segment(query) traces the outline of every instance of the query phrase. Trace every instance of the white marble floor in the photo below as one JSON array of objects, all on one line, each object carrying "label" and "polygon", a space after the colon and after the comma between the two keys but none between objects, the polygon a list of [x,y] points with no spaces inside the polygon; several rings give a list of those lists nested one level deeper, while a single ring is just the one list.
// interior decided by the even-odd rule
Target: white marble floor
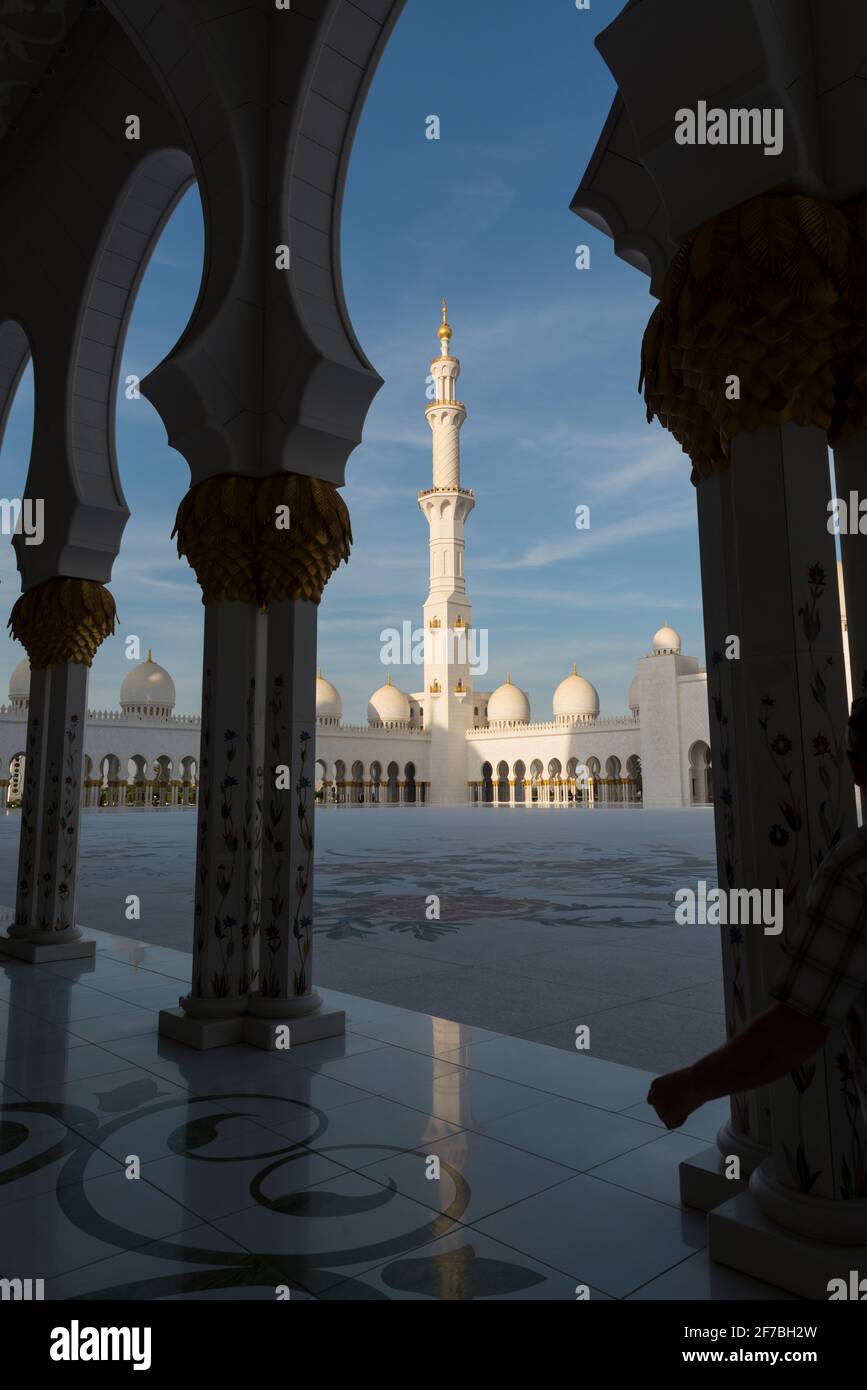
[{"label": "white marble floor", "polygon": [[776,1299],[785,1294],[708,1262],[704,1217],[677,1204],[677,1163],[713,1140],[726,1106],[706,1106],[675,1136],[662,1131],[644,1101],[652,1073],[381,1002],[327,990],[348,1015],[347,1037],[273,1055],[238,1046],[204,1054],[158,1039],[158,1008],[175,1005],[190,976],[188,955],[99,932],[96,960],[34,967],[0,958],[0,1278],[43,1278],[47,1299],[274,1298],[282,1285],[297,1299],[575,1299],[579,1284],[595,1299]]}]

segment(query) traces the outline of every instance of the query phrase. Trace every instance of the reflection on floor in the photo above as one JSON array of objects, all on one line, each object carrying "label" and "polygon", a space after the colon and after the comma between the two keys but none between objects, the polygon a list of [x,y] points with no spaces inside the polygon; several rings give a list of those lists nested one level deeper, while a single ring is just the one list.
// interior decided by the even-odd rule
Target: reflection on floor
[{"label": "reflection on floor", "polygon": [[157,1038],[157,1010],[176,1005],[189,977],[189,956],[98,932],[96,961],[36,967],[0,960],[0,1279],[44,1279],[48,1299],[252,1298],[257,1299],[567,1299],[586,1284],[592,1299],[772,1299],[786,1296],[707,1261],[704,1218],[677,1205],[677,1162],[712,1142],[726,1107],[708,1106],[678,1135],[666,1134],[644,1103],[650,1073],[347,995],[328,993],[349,1014],[347,1037],[274,1055],[239,1046],[201,1054]]}]

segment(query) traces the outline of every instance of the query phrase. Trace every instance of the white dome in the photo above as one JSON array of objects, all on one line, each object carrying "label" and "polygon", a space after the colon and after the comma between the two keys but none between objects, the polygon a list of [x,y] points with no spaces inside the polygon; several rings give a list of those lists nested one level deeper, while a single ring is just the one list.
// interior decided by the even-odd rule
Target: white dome
[{"label": "white dome", "polygon": [[322,677],[320,671],[316,681],[316,713],[317,719],[326,719],[338,722],[342,719],[342,700],[338,690],[331,682]]},{"label": "white dome", "polygon": [[639,679],[637,675],[632,681],[629,688],[628,703],[629,709],[634,712],[639,711]]},{"label": "white dome", "polygon": [[573,672],[556,689],[553,699],[553,712],[556,720],[588,720],[597,718],[599,713],[599,696],[593,685],[577,673],[577,669],[573,665]]},{"label": "white dome", "polygon": [[681,650],[681,638],[677,631],[666,624],[658,630],[653,639],[653,650],[655,654],[673,653],[680,654]]},{"label": "white dome", "polygon": [[147,659],[134,668],[125,678],[122,684],[120,694],[121,709],[171,712],[176,699],[175,685],[168,672],[152,660],[152,655],[149,649]]},{"label": "white dome", "polygon": [[488,699],[487,714],[490,723],[530,723],[530,704],[527,694],[512,683],[509,675],[506,683],[497,688]]},{"label": "white dome", "polygon": [[11,703],[29,701],[30,681],[30,670],[29,659],[25,655],[15,667],[10,678],[9,687],[9,698]]},{"label": "white dome", "polygon": [[386,725],[404,723],[409,723],[411,718],[410,702],[406,694],[393,685],[389,676],[387,683],[371,696],[368,707],[368,722],[372,725]]}]

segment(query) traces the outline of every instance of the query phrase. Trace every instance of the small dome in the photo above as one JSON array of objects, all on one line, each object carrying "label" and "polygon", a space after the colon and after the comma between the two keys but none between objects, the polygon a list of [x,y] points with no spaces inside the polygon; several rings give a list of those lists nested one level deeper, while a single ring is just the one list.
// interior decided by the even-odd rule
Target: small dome
[{"label": "small dome", "polygon": [[176,698],[175,685],[169,673],[152,659],[152,654],[149,650],[147,659],[134,668],[125,678],[121,686],[120,697],[121,708],[125,709],[170,712],[174,706]]},{"label": "small dome", "polygon": [[658,630],[653,639],[653,650],[655,654],[681,654],[681,638],[677,631],[666,624]]},{"label": "small dome", "polygon": [[638,713],[639,709],[639,679],[637,675],[632,681],[629,688],[628,703],[629,709],[634,713]]},{"label": "small dome", "polygon": [[15,667],[10,678],[9,687],[9,699],[13,704],[29,701],[30,681],[30,670],[29,659],[25,655]]},{"label": "small dome", "polygon": [[565,721],[576,720],[589,720],[597,718],[599,713],[599,696],[593,685],[577,673],[577,669],[573,665],[573,672],[556,689],[553,699],[553,711],[555,719]]},{"label": "small dome", "polygon": [[324,678],[320,670],[316,682],[316,713],[317,719],[326,719],[338,722],[342,719],[342,700],[338,690],[332,683]]},{"label": "small dome", "polygon": [[368,709],[368,722],[372,725],[387,725],[403,723],[409,723],[411,718],[410,702],[406,694],[393,685],[389,676],[386,685],[377,690],[370,698]]},{"label": "small dome", "polygon": [[487,716],[490,723],[530,723],[530,703],[526,693],[511,683],[511,679],[508,675],[506,683],[497,688],[489,697],[487,709]]}]

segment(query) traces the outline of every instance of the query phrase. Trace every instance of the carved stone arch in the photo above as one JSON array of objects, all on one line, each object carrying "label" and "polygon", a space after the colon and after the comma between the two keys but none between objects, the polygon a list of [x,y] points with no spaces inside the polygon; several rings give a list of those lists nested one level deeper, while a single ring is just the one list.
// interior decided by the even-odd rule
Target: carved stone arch
[{"label": "carved stone arch", "polygon": [[31,347],[27,332],[21,324],[13,319],[0,320],[0,448],[2,448],[3,439],[18,387],[31,356]]},{"label": "carved stone arch", "polygon": [[[69,6],[65,56],[66,82],[53,91],[64,96],[63,116],[45,121],[45,101],[26,103],[16,117],[16,135],[0,141],[0,311],[26,327],[28,344],[5,326],[0,351],[0,429],[29,348],[35,363],[37,409],[25,497],[52,499],[45,511],[45,537],[39,546],[25,546],[23,536],[14,541],[24,591],[58,576],[107,582],[128,515],[114,460],[114,398],[124,338],[139,281],[167,216],[192,175],[176,126],[152,77],[117,25],[100,9],[94,18],[80,6]],[[131,109],[141,116],[141,140],[125,139],[125,120]],[[170,161],[186,161],[182,188],[177,185]],[[81,151],[86,151],[87,178],[82,180]],[[22,74],[22,86],[34,80],[32,70]]]},{"label": "carved stone arch", "polygon": [[[56,571],[108,583],[129,513],[122,487],[116,452],[116,414],[117,390],[126,335],[142,279],[165,226],[181,198],[195,180],[190,159],[184,151],[165,149],[146,154],[131,174],[106,223],[81,304],[79,329],[73,350],[69,406],[69,462],[76,505]],[[26,586],[52,576],[47,573],[34,573],[36,563],[18,537],[14,542]],[[27,495],[47,496],[44,484],[30,474]],[[40,473],[46,472],[34,458]]]},{"label": "carved stone arch", "polygon": [[[348,0],[308,0],[303,9],[278,10],[270,0],[216,14],[204,24],[197,0],[175,0],[155,13],[138,0],[107,0],[108,6],[170,100],[200,180],[208,250],[200,297],[182,339],[143,382],[143,392],[161,414],[171,442],[188,460],[193,485],[220,473],[264,477],[288,471],[343,485],[346,460],[359,441],[367,410],[382,381],[363,353],[350,322],[343,292],[339,245],[343,193],[354,134],[374,72],[404,2],[387,0],[361,7]],[[270,161],[262,161],[258,124],[247,116],[266,92]],[[290,247],[289,273],[267,275],[278,246]]]}]

